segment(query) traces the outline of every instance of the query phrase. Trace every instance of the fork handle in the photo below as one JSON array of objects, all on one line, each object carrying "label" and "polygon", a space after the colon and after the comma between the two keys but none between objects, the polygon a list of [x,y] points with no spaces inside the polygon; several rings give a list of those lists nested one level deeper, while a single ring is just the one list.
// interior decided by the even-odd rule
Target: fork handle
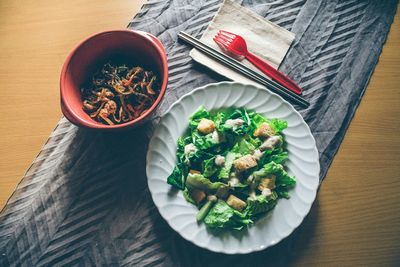
[{"label": "fork handle", "polygon": [[247,59],[264,73],[275,81],[297,94],[301,94],[302,90],[298,85],[285,75],[277,70],[266,62],[252,53],[248,52],[246,55]]}]

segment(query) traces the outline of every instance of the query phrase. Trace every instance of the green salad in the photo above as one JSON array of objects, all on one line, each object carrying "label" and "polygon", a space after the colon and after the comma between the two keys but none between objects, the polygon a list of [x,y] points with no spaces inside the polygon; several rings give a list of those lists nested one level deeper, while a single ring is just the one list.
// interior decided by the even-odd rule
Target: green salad
[{"label": "green salad", "polygon": [[288,190],[296,185],[295,178],[285,171],[284,162],[288,159],[288,154],[285,150],[285,140],[282,132],[287,126],[287,121],[276,119],[268,119],[255,112],[241,108],[224,110],[217,112],[210,112],[201,106],[189,119],[189,128],[186,134],[178,139],[177,158],[177,163],[167,181],[171,185],[183,191],[186,200],[199,208],[197,220],[205,223],[207,227],[219,229],[233,229],[240,230],[251,224],[258,218],[275,207],[279,198],[289,198]]}]

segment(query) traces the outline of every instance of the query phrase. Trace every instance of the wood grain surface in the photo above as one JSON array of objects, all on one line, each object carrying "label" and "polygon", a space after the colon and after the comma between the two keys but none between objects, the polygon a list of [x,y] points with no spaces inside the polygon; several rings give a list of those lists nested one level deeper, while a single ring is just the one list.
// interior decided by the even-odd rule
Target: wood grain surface
[{"label": "wood grain surface", "polygon": [[[400,260],[400,104],[400,70],[400,15],[397,14],[379,61],[366,92],[318,195],[310,214],[294,235],[287,255],[283,254],[283,245],[273,249],[287,259],[282,263],[293,266],[400,266]],[[97,1],[70,0],[66,1],[25,1],[1,0],[0,5],[0,137],[0,207],[3,207],[33,159],[60,118],[58,78],[63,62],[70,50],[83,38],[95,32],[116,28],[124,28],[145,1],[141,0]]]}]

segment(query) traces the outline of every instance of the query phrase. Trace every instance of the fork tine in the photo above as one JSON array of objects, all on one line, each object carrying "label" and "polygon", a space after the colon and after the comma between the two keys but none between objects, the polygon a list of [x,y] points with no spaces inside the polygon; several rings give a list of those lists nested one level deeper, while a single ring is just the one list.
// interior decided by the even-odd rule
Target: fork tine
[{"label": "fork tine", "polygon": [[227,47],[229,45],[227,43],[220,39],[216,37],[213,38],[213,39],[216,43],[225,46],[223,47]]},{"label": "fork tine", "polygon": [[214,37],[213,39],[222,50],[227,51],[227,44],[224,43],[219,40],[218,38]]},{"label": "fork tine", "polygon": [[224,36],[225,38],[233,40],[235,37],[235,36],[230,35],[220,31],[216,34],[219,36]]},{"label": "fork tine", "polygon": [[218,36],[214,37],[222,42],[229,44],[233,41],[232,40],[220,35],[216,35]]},{"label": "fork tine", "polygon": [[225,30],[219,30],[219,33],[223,34],[232,38],[236,37],[236,34],[229,32]]}]

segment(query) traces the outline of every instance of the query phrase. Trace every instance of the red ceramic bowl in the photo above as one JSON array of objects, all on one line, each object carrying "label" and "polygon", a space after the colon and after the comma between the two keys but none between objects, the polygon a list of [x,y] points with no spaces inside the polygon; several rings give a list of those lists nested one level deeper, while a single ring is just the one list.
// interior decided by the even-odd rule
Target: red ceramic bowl
[{"label": "red ceramic bowl", "polygon": [[[111,130],[131,128],[139,125],[146,121],[160,102],[165,93],[168,79],[168,70],[166,53],[162,44],[157,38],[150,34],[141,31],[127,30],[113,30],[99,33],[91,36],[78,45],[69,55],[65,62],[61,74],[60,83],[61,108],[65,117],[75,125],[88,128],[106,130]],[[86,113],[82,110],[82,102],[80,92],[80,88],[87,78],[91,76],[95,70],[99,69],[103,63],[109,59],[113,59],[117,57],[121,61],[128,64],[139,65],[156,73],[159,78],[161,84],[161,88],[159,96],[150,108],[137,119],[124,123],[116,125],[105,125],[95,121]]]}]

